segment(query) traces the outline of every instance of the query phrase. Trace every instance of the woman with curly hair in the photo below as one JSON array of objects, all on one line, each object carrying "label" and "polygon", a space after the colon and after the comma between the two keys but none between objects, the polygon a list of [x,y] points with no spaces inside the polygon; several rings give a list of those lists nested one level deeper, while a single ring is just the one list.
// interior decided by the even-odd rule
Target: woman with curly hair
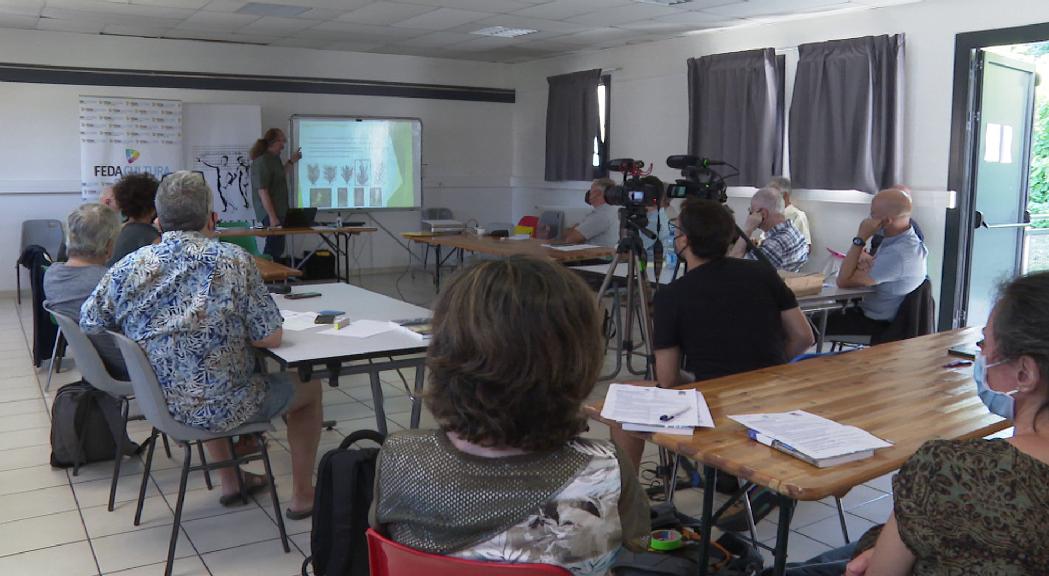
[{"label": "woman with curly hair", "polygon": [[113,248],[113,253],[107,263],[110,267],[127,255],[143,247],[157,242],[160,238],[160,233],[153,225],[153,221],[156,217],[155,199],[159,183],[155,177],[147,173],[134,173],[125,176],[112,186],[113,195],[117,205],[127,219],[120,231]]},{"label": "woman with curly hair", "polygon": [[592,293],[581,279],[555,263],[522,256],[474,265],[457,276],[436,304],[427,366],[431,376],[425,400],[441,429],[429,431],[415,430],[391,434],[379,455],[372,524],[396,541],[425,552],[481,561],[554,564],[581,575],[607,574],[622,545],[636,543],[649,531],[649,512],[632,467],[611,442],[579,438],[587,423],[579,408],[592,390],[603,360],[598,309]]}]

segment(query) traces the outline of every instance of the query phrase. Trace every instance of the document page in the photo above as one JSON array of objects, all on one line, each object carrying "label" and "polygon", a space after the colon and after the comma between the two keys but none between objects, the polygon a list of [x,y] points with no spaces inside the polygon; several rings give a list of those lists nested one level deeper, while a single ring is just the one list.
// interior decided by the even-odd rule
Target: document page
[{"label": "document page", "polygon": [[283,318],[283,322],[282,326],[284,330],[295,331],[302,331],[319,326],[315,322],[318,313],[313,312],[299,312],[288,310],[280,310],[280,313]]},{"label": "document page", "polygon": [[714,423],[708,407],[701,393],[694,389],[684,390],[667,389],[619,384],[610,384],[602,411],[602,417],[620,422],[665,427],[714,427]]},{"label": "document page", "polygon": [[843,425],[833,421],[801,410],[782,413],[740,415],[730,416],[730,418],[749,428],[780,442],[814,459],[821,459],[835,457],[862,451],[888,447],[893,445],[859,428]]},{"label": "document page", "polygon": [[600,248],[600,246],[585,244],[573,244],[565,245],[547,244],[543,244],[544,247],[560,251],[567,252],[579,251],[596,248]]},{"label": "document page", "polygon": [[402,329],[399,325],[386,321],[362,320],[357,320],[342,328],[331,328],[319,332],[320,334],[362,338],[368,338],[379,334]]}]

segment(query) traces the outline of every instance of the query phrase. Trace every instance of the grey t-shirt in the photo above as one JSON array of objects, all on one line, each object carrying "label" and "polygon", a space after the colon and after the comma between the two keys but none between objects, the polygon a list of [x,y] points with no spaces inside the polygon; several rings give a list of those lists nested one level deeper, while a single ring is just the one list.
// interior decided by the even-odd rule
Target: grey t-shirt
[{"label": "grey t-shirt", "polygon": [[869,275],[877,283],[874,287],[875,293],[865,298],[861,303],[861,307],[867,317],[874,320],[892,321],[907,294],[919,287],[927,276],[927,260],[928,250],[910,226],[905,233],[883,239],[875,257]]},{"label": "grey t-shirt", "polygon": [[111,267],[125,256],[135,251],[144,246],[152,244],[160,237],[160,233],[152,225],[134,222],[127,222],[122,228],[115,242],[113,253],[106,265]]},{"label": "grey t-shirt", "polygon": [[[107,271],[106,267],[97,265],[87,266],[68,266],[62,262],[50,265],[44,276],[44,292],[46,299],[54,310],[79,321],[82,304],[93,292]],[[124,362],[116,343],[107,335],[88,335],[113,378],[127,380],[127,374]]]},{"label": "grey t-shirt", "polygon": [[604,204],[595,208],[576,226],[576,230],[583,235],[588,243],[603,246],[615,246],[619,239],[619,209],[613,205]]}]

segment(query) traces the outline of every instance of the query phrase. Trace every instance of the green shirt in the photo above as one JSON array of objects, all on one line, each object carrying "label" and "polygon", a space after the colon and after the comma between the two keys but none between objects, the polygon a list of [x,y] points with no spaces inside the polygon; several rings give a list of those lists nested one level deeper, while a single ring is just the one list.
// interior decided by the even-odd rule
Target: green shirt
[{"label": "green shirt", "polygon": [[267,152],[253,161],[251,167],[251,179],[254,207],[257,218],[260,221],[267,217],[267,213],[259,195],[259,189],[267,190],[275,211],[282,224],[287,214],[289,203],[289,194],[286,175],[283,163],[279,156]]}]

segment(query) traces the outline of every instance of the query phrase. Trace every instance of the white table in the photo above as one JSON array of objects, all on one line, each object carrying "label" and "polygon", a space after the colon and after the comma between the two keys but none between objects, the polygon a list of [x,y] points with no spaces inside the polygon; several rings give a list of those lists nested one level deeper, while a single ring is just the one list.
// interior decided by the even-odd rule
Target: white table
[{"label": "white table", "polygon": [[[369,374],[379,433],[386,435],[387,431],[382,388],[379,374],[384,371],[413,367],[415,374],[411,427],[417,427],[421,413],[421,394],[424,384],[425,353],[427,344],[401,331],[392,331],[365,338],[320,334],[321,331],[329,329],[331,325],[320,325],[303,331],[284,330],[282,346],[265,351],[285,369],[296,369],[304,381],[316,376],[327,377],[330,386],[338,386],[338,376],[365,373]],[[297,286],[293,293],[318,292],[323,296],[296,300],[274,293],[273,298],[280,309],[302,312],[315,312],[323,310],[340,310],[345,312],[351,320],[365,319],[383,321],[402,320],[431,317],[431,310],[403,302],[347,283],[331,283]]]}]

